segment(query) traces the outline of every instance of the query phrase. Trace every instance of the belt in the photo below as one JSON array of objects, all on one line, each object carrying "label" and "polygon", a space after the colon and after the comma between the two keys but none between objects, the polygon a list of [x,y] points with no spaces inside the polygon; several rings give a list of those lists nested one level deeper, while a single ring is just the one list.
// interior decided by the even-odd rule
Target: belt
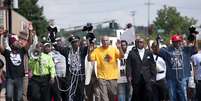
[{"label": "belt", "polygon": [[164,71],[158,71],[160,72],[156,72],[159,73],[164,73]]},{"label": "belt", "polygon": [[184,68],[170,68],[173,70],[182,70]]},{"label": "belt", "polygon": [[195,80],[199,83],[201,83],[201,80]]},{"label": "belt", "polygon": [[66,74],[56,74],[57,77],[66,77]]},{"label": "belt", "polygon": [[50,75],[33,75],[33,77],[37,78],[41,78],[42,77],[43,78],[50,77]]}]

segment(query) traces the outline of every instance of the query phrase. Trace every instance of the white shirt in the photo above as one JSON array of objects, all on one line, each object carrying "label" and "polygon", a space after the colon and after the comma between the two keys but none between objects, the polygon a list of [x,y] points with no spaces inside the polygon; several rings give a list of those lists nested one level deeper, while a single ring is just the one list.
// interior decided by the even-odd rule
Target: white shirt
[{"label": "white shirt", "polygon": [[94,62],[88,61],[87,57],[88,59],[88,54],[85,58],[85,85],[89,85],[91,80],[93,70],[94,72],[95,70],[96,78],[97,76],[97,63],[95,60]]},{"label": "white shirt", "polygon": [[145,49],[143,48],[144,49],[139,49],[138,47],[138,51],[141,59],[142,60],[144,55]]},{"label": "white shirt", "polygon": [[[119,83],[127,83],[126,70],[126,63],[125,62],[131,49],[132,49],[132,45],[130,48],[128,45],[126,52],[124,54],[124,58],[123,58],[118,61],[118,66],[119,64],[118,68],[119,66],[120,76],[120,78],[116,81]],[[123,75],[122,76],[122,74],[123,74]]]},{"label": "white shirt", "polygon": [[195,66],[195,79],[197,80],[201,80],[201,51],[197,52],[199,53],[193,55],[191,58]]},{"label": "white shirt", "polygon": [[157,81],[162,79],[166,77],[166,64],[164,60],[160,57],[158,56],[157,61],[156,58],[157,56],[155,55],[153,55],[154,59],[156,63],[156,67],[157,71],[156,79]]}]

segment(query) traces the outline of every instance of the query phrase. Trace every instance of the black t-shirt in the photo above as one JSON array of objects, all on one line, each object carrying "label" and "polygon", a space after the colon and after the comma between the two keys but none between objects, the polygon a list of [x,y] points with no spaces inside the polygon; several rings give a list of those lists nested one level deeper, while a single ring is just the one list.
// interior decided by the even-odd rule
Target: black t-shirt
[{"label": "black t-shirt", "polygon": [[23,49],[18,49],[17,53],[13,53],[12,51],[5,49],[4,53],[3,54],[5,58],[6,62],[6,77],[9,78],[13,78],[24,77],[24,58],[25,50]]}]

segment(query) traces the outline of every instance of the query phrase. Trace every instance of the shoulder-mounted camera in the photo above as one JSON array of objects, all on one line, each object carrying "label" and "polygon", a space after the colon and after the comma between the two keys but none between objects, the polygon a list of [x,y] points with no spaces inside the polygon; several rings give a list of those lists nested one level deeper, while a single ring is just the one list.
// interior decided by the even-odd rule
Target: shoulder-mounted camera
[{"label": "shoulder-mounted camera", "polygon": [[193,25],[189,27],[189,34],[187,38],[189,41],[194,41],[196,39],[196,35],[200,33],[197,31],[195,26]]},{"label": "shoulder-mounted camera", "polygon": [[91,23],[87,23],[87,25],[83,27],[82,31],[87,33],[86,37],[87,41],[88,39],[90,43],[94,43],[96,39],[96,38],[93,32],[92,33],[93,27]]}]

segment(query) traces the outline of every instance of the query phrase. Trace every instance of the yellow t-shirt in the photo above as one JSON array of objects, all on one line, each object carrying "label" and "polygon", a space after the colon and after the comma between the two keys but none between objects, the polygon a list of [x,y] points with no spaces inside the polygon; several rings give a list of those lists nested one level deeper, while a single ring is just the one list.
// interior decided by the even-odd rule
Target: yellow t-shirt
[{"label": "yellow t-shirt", "polygon": [[118,61],[119,57],[120,59],[120,53],[118,49],[113,47],[109,47],[105,49],[101,47],[97,48],[91,53],[91,59],[92,61],[96,61],[97,63],[97,78],[100,78],[106,80],[118,79],[119,78]]}]

